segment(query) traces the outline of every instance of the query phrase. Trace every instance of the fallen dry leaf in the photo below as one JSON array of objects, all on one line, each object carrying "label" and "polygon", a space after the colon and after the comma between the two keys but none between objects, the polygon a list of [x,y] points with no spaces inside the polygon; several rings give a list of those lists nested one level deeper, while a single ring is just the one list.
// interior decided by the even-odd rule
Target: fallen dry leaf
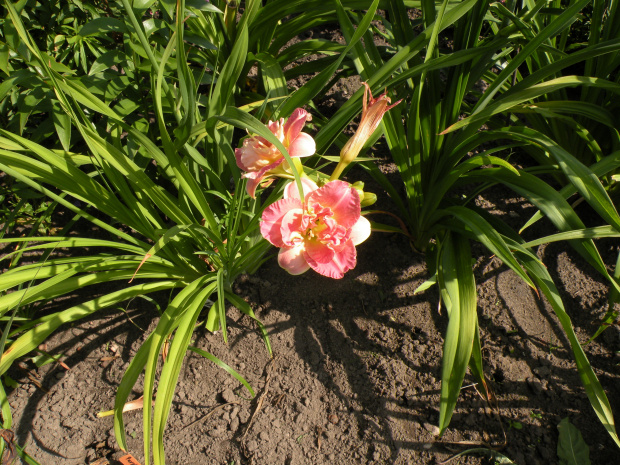
[{"label": "fallen dry leaf", "polygon": [[[123,413],[134,410],[143,409],[143,396],[126,403],[123,408]],[[97,417],[101,418],[103,417],[110,416],[114,414],[114,410],[110,410],[97,413]]]}]

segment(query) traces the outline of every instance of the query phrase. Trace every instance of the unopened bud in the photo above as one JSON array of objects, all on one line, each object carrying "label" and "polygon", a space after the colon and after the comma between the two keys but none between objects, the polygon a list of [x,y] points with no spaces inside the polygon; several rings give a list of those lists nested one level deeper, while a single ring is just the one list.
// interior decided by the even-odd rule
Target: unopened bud
[{"label": "unopened bud", "polygon": [[376,194],[369,192],[365,192],[363,193],[363,197],[361,200],[361,207],[367,207],[372,205],[377,202],[377,198]]},{"label": "unopened bud", "polygon": [[360,204],[364,199],[365,192],[363,191],[364,183],[360,181],[354,182],[356,183],[351,184],[351,187],[355,189],[358,194],[360,199]]},{"label": "unopened bud", "polygon": [[385,113],[390,109],[397,105],[402,100],[400,100],[390,106],[391,101],[386,92],[375,99],[373,96],[369,85],[364,82],[365,90],[364,88],[363,106],[361,120],[355,133],[345,144],[340,153],[340,160],[333,173],[330,180],[337,180],[346,166],[347,166],[356,159],[364,145],[379,125]]}]

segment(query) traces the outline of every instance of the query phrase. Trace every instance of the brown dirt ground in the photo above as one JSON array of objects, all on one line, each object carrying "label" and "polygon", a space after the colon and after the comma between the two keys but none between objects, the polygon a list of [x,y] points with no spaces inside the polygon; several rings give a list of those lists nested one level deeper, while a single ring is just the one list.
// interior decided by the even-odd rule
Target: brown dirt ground
[{"label": "brown dirt ground", "polygon": [[[502,264],[482,251],[474,267],[479,291],[479,315],[485,367],[498,401],[496,406],[485,404],[467,376],[450,428],[443,438],[436,438],[438,415],[442,344],[448,317],[439,309],[436,289],[414,295],[414,290],[428,277],[422,257],[413,253],[403,236],[377,233],[358,247],[358,266],[341,280],[331,280],[309,272],[299,277],[290,276],[271,260],[254,275],[241,277],[236,286],[269,330],[274,356],[271,360],[253,322],[234,308],[229,309],[229,345],[225,345],[220,334],[210,334],[201,327],[195,332],[195,344],[220,358],[244,376],[258,392],[251,400],[238,382],[210,362],[192,353],[186,357],[165,437],[167,464],[437,464],[468,448],[495,447],[519,465],[557,463],[557,423],[566,416],[579,427],[590,449],[592,464],[616,464],[618,450],[594,415],[579,379],[568,344],[549,306]],[[10,374],[21,384],[9,394],[17,441],[42,464],[89,464],[101,457],[118,457],[111,417],[96,418],[97,412],[112,409],[116,388],[132,356],[155,324],[153,305],[136,299],[123,311],[114,308],[55,334],[47,343],[47,351],[63,354],[70,371],[53,364],[34,371],[25,363]],[[586,341],[604,311],[608,287],[572,250],[562,245],[552,245],[540,250],[561,291],[581,341]],[[618,416],[620,332],[613,326],[585,349]],[[143,464],[141,413],[126,413],[129,451]],[[500,206],[481,197],[480,204],[509,219],[531,214],[529,206],[515,199]],[[611,242],[600,242],[601,252],[609,263],[614,261],[618,246]],[[455,457],[453,464],[493,463],[479,456]]]}]

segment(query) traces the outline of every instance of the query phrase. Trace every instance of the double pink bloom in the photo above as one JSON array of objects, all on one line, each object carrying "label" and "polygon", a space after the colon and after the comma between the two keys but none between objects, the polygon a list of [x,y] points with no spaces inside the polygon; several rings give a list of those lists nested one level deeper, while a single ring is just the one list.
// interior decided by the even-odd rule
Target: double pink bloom
[{"label": "double pink bloom", "polygon": [[263,213],[260,228],[262,235],[275,246],[280,248],[278,259],[280,266],[293,275],[301,274],[311,268],[322,275],[338,279],[343,277],[345,272],[356,266],[356,246],[369,237],[371,229],[369,221],[360,214],[360,197],[356,190],[344,181],[332,181],[319,188],[313,181],[302,177],[305,198],[302,203],[296,184],[292,182],[287,185],[284,192],[284,198],[267,207]]},{"label": "double pink bloom", "polygon": [[[283,155],[275,146],[260,136],[253,136],[244,140],[242,147],[234,150],[237,164],[244,172],[243,177],[248,179],[247,189],[249,196],[254,197],[257,186],[267,177],[277,175],[292,177]],[[298,107],[285,122],[283,117],[277,122],[269,121],[267,127],[282,143],[292,158],[312,156],[316,150],[315,140],[308,134],[300,132],[309,118],[307,111]]]}]

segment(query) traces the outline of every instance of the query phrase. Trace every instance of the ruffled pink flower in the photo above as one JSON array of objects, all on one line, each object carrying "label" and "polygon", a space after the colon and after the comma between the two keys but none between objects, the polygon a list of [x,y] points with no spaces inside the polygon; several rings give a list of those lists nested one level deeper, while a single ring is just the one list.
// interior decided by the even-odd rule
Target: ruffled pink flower
[{"label": "ruffled pink flower", "polygon": [[285,187],[284,198],[267,207],[263,213],[260,227],[262,235],[275,246],[280,248],[278,259],[279,265],[291,274],[296,275],[301,274],[311,268],[320,274],[329,277],[339,279],[349,270],[356,266],[356,246],[369,237],[371,228],[368,220],[360,214],[360,197],[356,190],[344,181],[332,181],[319,188],[313,181],[302,177],[305,198],[302,204],[297,186],[293,181]]},{"label": "ruffled pink flower", "polygon": [[[285,160],[281,152],[272,144],[259,136],[253,136],[244,140],[242,148],[235,149],[235,156],[238,167],[244,171],[243,177],[248,179],[247,188],[248,193],[251,197],[255,197],[256,188],[267,176],[287,175],[287,166],[281,166]],[[301,132],[306,121],[310,119],[308,114],[303,108],[297,108],[286,121],[282,118],[277,122],[269,121],[268,128],[282,143],[291,157],[305,157],[313,155],[317,149],[314,139],[308,134]]]}]

